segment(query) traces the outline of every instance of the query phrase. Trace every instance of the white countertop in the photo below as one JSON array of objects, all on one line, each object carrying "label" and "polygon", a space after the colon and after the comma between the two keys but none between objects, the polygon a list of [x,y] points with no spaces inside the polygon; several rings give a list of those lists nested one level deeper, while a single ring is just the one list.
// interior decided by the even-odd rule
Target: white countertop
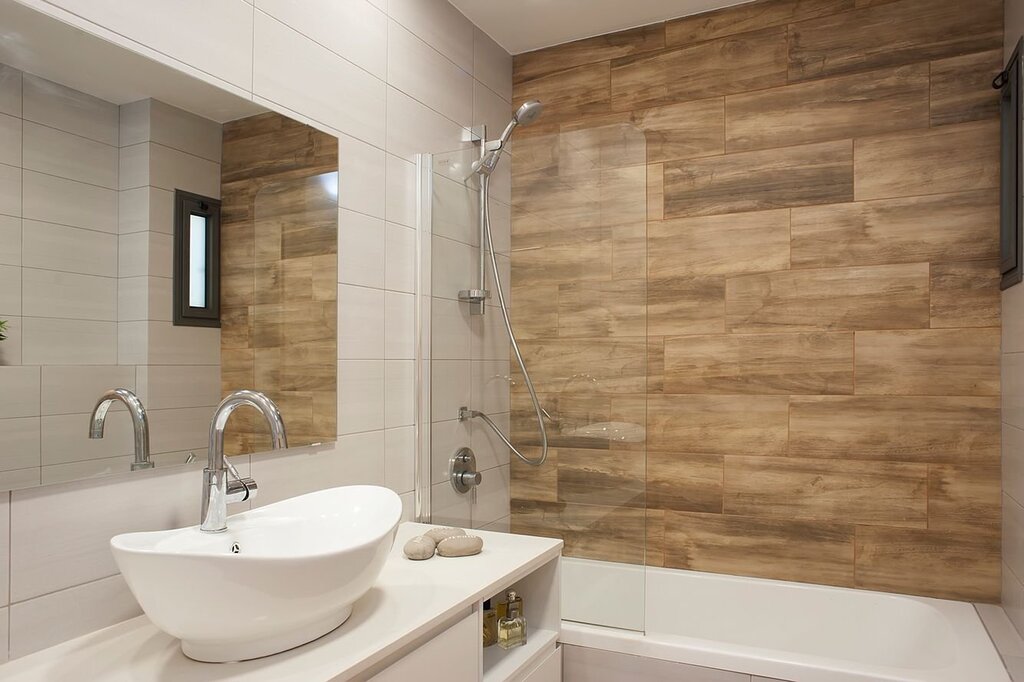
[{"label": "white countertop", "polygon": [[[484,538],[484,549],[478,556],[455,558],[438,557],[417,563],[406,559],[401,551],[406,541],[432,527],[421,524],[407,523],[400,525],[393,550],[373,589],[356,603],[352,616],[341,627],[314,641],[292,650],[261,659],[229,664],[209,664],[195,662],[182,655],[178,640],[157,629],[144,615],[30,655],[0,666],[0,679],[12,682],[82,680],[102,680],[106,682],[203,682],[207,681],[286,682],[314,682],[345,679],[364,671],[422,637],[482,599],[490,598],[504,587],[559,555],[561,540],[481,531],[472,532]],[[240,608],[239,618],[245,618],[244,608]]]}]

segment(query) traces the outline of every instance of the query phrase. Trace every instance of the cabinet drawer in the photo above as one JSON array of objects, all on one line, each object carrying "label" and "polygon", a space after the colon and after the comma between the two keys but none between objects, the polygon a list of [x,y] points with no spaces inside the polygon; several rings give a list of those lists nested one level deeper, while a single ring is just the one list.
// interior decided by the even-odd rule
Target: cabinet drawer
[{"label": "cabinet drawer", "polygon": [[408,682],[412,680],[429,680],[438,671],[444,671],[445,682],[476,682],[479,678],[479,655],[481,639],[478,613],[474,612],[411,652],[390,666],[371,678],[371,682]]},{"label": "cabinet drawer", "polygon": [[549,653],[547,657],[528,673],[524,677],[520,678],[519,682],[561,682],[562,678],[562,648],[559,646]]}]

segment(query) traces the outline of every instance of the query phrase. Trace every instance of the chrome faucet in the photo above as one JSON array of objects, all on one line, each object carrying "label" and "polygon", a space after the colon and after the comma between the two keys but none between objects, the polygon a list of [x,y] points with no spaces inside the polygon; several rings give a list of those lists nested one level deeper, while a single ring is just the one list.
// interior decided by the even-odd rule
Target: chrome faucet
[{"label": "chrome faucet", "polygon": [[[224,456],[224,430],[231,415],[237,408],[247,405],[256,409],[262,414],[270,429],[272,449],[287,448],[287,439],[282,416],[276,404],[263,393],[249,390],[238,390],[223,399],[214,412],[210,429],[208,455],[208,464],[204,471],[200,529],[205,532],[221,532],[227,529],[227,504],[254,498],[257,492],[257,483],[251,478],[242,478],[232,464]],[[228,474],[235,479],[228,483]]]},{"label": "chrome faucet", "polygon": [[111,404],[115,401],[123,402],[127,407],[132,419],[134,431],[134,460],[131,465],[131,470],[151,469],[154,465],[150,458],[150,452],[148,418],[145,408],[139,399],[132,391],[122,388],[105,391],[96,404],[90,418],[89,439],[100,439],[104,437],[104,428],[106,416]]}]

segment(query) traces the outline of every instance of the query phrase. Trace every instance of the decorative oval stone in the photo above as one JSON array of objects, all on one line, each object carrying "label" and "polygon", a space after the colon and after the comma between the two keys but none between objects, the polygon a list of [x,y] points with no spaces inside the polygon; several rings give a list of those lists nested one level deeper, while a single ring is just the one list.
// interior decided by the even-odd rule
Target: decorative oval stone
[{"label": "decorative oval stone", "polygon": [[439,543],[446,538],[451,537],[467,535],[466,531],[460,528],[452,527],[446,527],[442,528],[435,528],[428,531],[423,535],[431,539],[436,543]]},{"label": "decorative oval stone", "polygon": [[418,561],[428,559],[433,557],[435,552],[436,544],[432,538],[425,536],[418,536],[409,540],[404,547],[404,553],[409,559]]},{"label": "decorative oval stone", "polygon": [[445,538],[437,545],[437,552],[440,556],[449,557],[455,557],[475,555],[481,552],[483,545],[483,539],[477,536],[466,535]]}]

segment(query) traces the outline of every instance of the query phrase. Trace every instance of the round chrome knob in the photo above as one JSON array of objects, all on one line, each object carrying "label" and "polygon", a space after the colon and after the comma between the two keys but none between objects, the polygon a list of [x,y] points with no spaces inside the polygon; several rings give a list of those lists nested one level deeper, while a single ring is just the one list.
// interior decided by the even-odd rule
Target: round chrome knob
[{"label": "round chrome knob", "polygon": [[467,493],[475,486],[479,485],[482,480],[482,474],[476,470],[476,460],[475,455],[469,447],[463,447],[458,450],[450,460],[449,471],[451,483],[456,492],[463,494]]}]

